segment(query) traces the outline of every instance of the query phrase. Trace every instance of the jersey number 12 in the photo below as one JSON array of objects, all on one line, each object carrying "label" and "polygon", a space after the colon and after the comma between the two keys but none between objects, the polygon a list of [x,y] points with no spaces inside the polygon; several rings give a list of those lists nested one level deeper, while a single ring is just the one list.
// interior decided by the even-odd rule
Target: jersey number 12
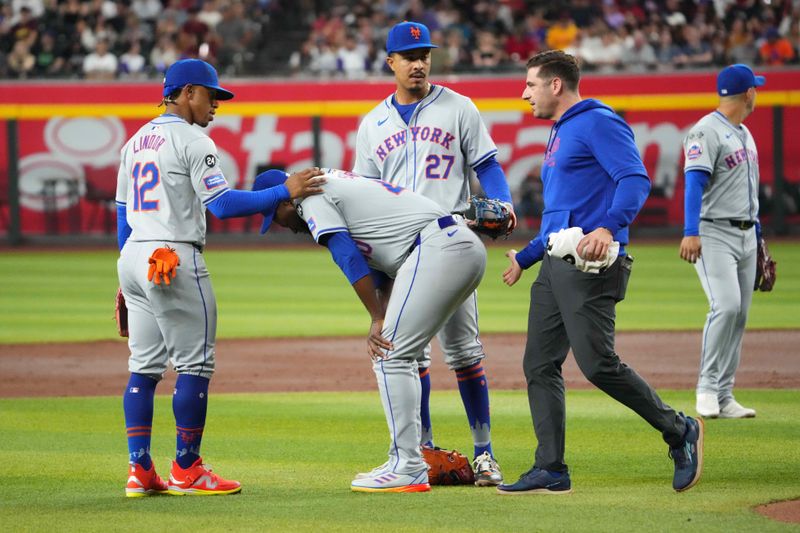
[{"label": "jersey number 12", "polygon": [[136,162],[132,172],[133,183],[134,203],[133,211],[152,211],[158,209],[159,200],[146,200],[145,196],[147,192],[153,190],[160,182],[160,173],[158,167],[154,162],[149,162],[144,164]]}]

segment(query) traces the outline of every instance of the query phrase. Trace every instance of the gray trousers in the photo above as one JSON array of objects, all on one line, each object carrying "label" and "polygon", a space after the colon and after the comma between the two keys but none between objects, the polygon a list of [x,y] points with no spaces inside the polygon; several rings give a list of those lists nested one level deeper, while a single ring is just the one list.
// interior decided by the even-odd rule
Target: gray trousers
[{"label": "gray trousers", "polygon": [[735,376],[740,362],[743,336],[754,288],[757,254],[757,241],[755,228],[743,230],[733,227],[726,221],[712,222],[700,221],[702,256],[694,265],[709,303],[709,308],[703,334],[701,358],[697,392],[716,394],[721,406],[732,400]]},{"label": "gray trousers", "polygon": [[589,381],[613,398],[633,410],[661,433],[665,441],[672,447],[680,446],[686,428],[685,421],[681,415],[665,404],[645,380],[621,361],[614,350],[615,334],[615,305],[624,298],[633,259],[621,257],[607,270],[599,274],[584,273],[565,261],[545,255],[538,277],[532,286],[527,341],[523,362],[531,414],[538,443],[534,466],[556,472],[566,472],[565,453],[565,401],[562,365],[571,346],[577,365]]}]

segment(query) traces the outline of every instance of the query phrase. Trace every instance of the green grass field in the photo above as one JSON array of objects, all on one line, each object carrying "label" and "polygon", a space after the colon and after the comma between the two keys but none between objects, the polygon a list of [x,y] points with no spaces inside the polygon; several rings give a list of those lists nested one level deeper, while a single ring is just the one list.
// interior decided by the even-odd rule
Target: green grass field
[{"label": "green grass field", "polygon": [[[0,399],[0,521],[6,531],[130,531],[153,530],[225,531],[675,531],[794,531],[798,528],[765,519],[751,510],[755,504],[800,496],[797,404],[800,391],[740,391],[736,397],[760,408],[756,420],[708,421],[704,477],[694,489],[680,495],[671,489],[672,464],[659,434],[622,406],[597,391],[572,391],[568,397],[567,459],[571,466],[574,494],[566,496],[498,496],[492,488],[436,487],[427,494],[357,494],[348,490],[353,474],[381,463],[385,459],[386,429],[377,393],[220,395],[212,397],[203,453],[221,474],[243,482],[242,495],[206,498],[155,497],[129,500],[123,497],[126,452],[120,398]],[[514,479],[532,463],[533,436],[524,392],[493,392],[493,435],[496,452],[508,477]],[[442,392],[432,395],[434,422],[439,440],[470,454],[469,434],[457,394]],[[158,469],[165,476],[174,442],[169,396],[157,396],[153,453]],[[666,393],[665,400],[679,408],[690,409],[686,393]]]},{"label": "green grass field", "polygon": [[[218,335],[222,338],[340,335],[359,335],[365,332],[367,314],[326,250],[318,247],[293,250],[216,250],[211,248],[205,253],[217,296],[219,312]],[[8,281],[0,295],[0,343],[77,341],[115,338],[112,301],[117,287],[115,250],[88,252],[6,252],[0,255],[0,276]],[[632,246],[630,252],[637,258],[625,302],[618,307],[618,330],[702,329],[708,306],[693,267],[677,258],[677,244],[669,244]],[[525,332],[530,286],[539,267],[534,266],[513,289],[502,284],[500,276],[506,266],[505,247],[489,247],[489,265],[479,291],[482,332]],[[749,328],[797,328],[797,312],[800,299],[800,245],[791,242],[775,243],[770,247],[778,263],[779,278],[773,293],[756,293],[748,323]]]},{"label": "green grass field", "polygon": [[[769,520],[751,511],[756,504],[800,497],[800,420],[797,416],[800,390],[737,390],[737,399],[759,408],[756,420],[708,421],[704,478],[693,490],[678,495],[671,488],[672,465],[660,436],[631,412],[598,391],[568,391],[567,452],[575,493],[568,496],[497,496],[491,488],[441,487],[424,494],[359,495],[348,490],[353,474],[385,461],[386,428],[377,393],[293,393],[212,395],[202,453],[222,475],[242,481],[245,490],[237,497],[124,499],[126,443],[119,397],[0,399],[0,523],[6,531],[127,531],[188,529],[192,531],[595,531],[798,531],[798,526]],[[220,251],[212,248],[206,254],[218,298],[220,337],[364,335],[367,315],[324,249]],[[90,252],[6,252],[0,255],[0,274],[8,281],[0,295],[0,343],[58,342],[116,338],[112,300],[117,287],[114,250]],[[702,329],[707,304],[693,269],[678,259],[676,244],[632,246],[636,260],[626,302],[618,307],[619,330]],[[508,480],[530,468],[535,443],[524,391],[492,391],[493,445]],[[524,332],[534,268],[511,290],[500,283],[505,247],[491,247],[487,275],[480,289],[482,330],[486,332]],[[774,293],[756,293],[748,325],[752,328],[796,328],[800,285],[800,245],[777,242],[770,246],[779,264],[779,279]],[[438,442],[471,454],[471,444],[460,399],[454,392],[433,392],[433,420]],[[156,401],[153,452],[159,472],[165,476],[174,446],[174,427],[166,383]],[[678,409],[693,413],[692,395],[686,391],[661,391],[665,400]]]}]

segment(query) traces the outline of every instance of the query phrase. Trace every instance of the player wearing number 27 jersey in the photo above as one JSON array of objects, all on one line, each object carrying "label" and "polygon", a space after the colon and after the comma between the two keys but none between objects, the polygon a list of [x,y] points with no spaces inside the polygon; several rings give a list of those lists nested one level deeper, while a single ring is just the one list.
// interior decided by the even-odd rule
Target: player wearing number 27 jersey
[{"label": "player wearing number 27 jersey", "polygon": [[[397,89],[363,118],[358,130],[354,173],[367,177],[379,179],[415,192],[435,202],[448,213],[463,214],[469,206],[470,176],[476,174],[487,196],[506,202],[513,214],[510,194],[503,171],[496,160],[497,149],[476,107],[470,99],[442,86],[430,84],[427,80],[430,69],[430,49],[434,47],[427,26],[414,22],[403,22],[391,28],[387,41],[388,64],[394,73]],[[491,447],[488,382],[482,363],[485,353],[479,339],[477,293],[473,293],[444,325],[437,336],[449,368],[455,372],[473,437],[476,477],[476,483],[485,486],[498,484],[503,480]],[[430,346],[420,364],[422,429],[421,445],[433,446],[433,435],[429,409],[430,381]]]}]

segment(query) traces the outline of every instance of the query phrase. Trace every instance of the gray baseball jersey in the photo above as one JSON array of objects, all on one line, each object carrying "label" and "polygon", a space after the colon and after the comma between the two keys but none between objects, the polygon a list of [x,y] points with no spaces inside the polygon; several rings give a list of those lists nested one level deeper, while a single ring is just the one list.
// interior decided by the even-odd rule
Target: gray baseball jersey
[{"label": "gray baseball jersey", "polygon": [[369,179],[341,170],[330,169],[324,174],[328,181],[323,187],[325,193],[304,198],[299,204],[298,212],[307,223],[314,239],[318,241],[321,236],[346,229],[355,241],[370,267],[394,277],[400,266],[407,257],[417,235],[431,221],[448,214],[433,201],[379,180]]},{"label": "gray baseball jersey", "polygon": [[407,125],[392,103],[391,95],[364,117],[358,129],[354,172],[363,176],[377,178],[422,194],[435,201],[446,210],[453,213],[466,211],[470,194],[469,181],[473,168],[496,154],[497,150],[477,109],[470,99],[444,87],[434,85],[428,95],[420,101]]},{"label": "gray baseball jersey", "polygon": [[701,118],[690,131],[684,142],[685,160],[684,171],[703,170],[711,173],[711,178],[704,192],[700,217],[715,219],[756,220],[759,211],[758,198],[759,174],[757,149],[754,140],[747,127],[743,124],[739,127],[734,126],[717,110]]},{"label": "gray baseball jersey", "polygon": [[229,190],[229,186],[221,170],[215,144],[200,128],[190,125],[178,116],[166,114],[159,117],[144,125],[122,148],[116,195],[117,204],[126,206],[127,221],[132,229],[130,239],[136,241],[163,241],[186,242],[204,245],[206,236],[205,205]]},{"label": "gray baseball jersey", "polygon": [[[129,371],[160,379],[170,361],[177,372],[210,377],[215,370],[215,343],[217,312],[215,296],[201,250],[206,238],[205,205],[230,189],[220,168],[215,143],[201,131],[175,115],[165,114],[144,125],[123,147],[117,185],[116,202],[126,207],[126,217],[132,232],[121,252],[118,262],[119,281],[129,310]],[[155,249],[166,244],[175,249],[181,260],[171,285],[157,285],[147,279],[149,257]]]},{"label": "gray baseball jersey", "polygon": [[685,157],[685,171],[703,170],[712,174],[702,196],[699,231],[701,242],[701,256],[694,266],[709,303],[709,311],[704,328],[697,393],[716,394],[719,404],[723,405],[732,400],[735,374],[740,362],[742,341],[753,292],[756,257],[756,236],[754,227],[731,226],[730,220],[750,222],[757,220],[759,207],[758,200],[759,174],[757,149],[752,136],[746,126],[735,127],[721,112],[715,111],[703,117],[690,131],[684,143]]},{"label": "gray baseball jersey", "polygon": [[385,360],[375,361],[374,368],[391,439],[386,469],[396,473],[415,474],[426,469],[419,447],[421,437],[419,364],[425,357],[426,347],[436,333],[474,291],[485,272],[486,251],[479,238],[468,228],[460,217],[453,217],[433,201],[411,191],[378,180],[364,178],[345,171],[327,170],[323,194],[305,198],[298,205],[298,213],[306,221],[315,240],[326,234],[347,231],[356,242],[371,267],[383,271],[395,279],[386,310],[382,335],[394,344],[394,349],[387,352]]}]

